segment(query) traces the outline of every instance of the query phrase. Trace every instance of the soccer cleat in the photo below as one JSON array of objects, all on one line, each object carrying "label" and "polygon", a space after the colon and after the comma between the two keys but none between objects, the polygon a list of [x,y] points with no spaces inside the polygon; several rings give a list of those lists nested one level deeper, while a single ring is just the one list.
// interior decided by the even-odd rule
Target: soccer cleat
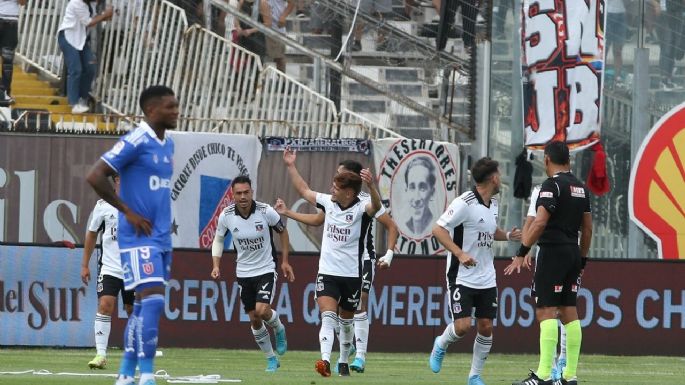
[{"label": "soccer cleat", "polygon": [[120,374],[117,378],[115,385],[135,385],[135,381],[134,377],[131,377],[123,375]]},{"label": "soccer cleat", "polygon": [[270,373],[276,372],[279,367],[280,367],[280,363],[277,357],[273,356],[268,358],[267,359],[267,368],[264,370],[267,372],[272,372]]},{"label": "soccer cleat", "polygon": [[559,378],[560,380],[563,376],[563,372],[566,366],[566,359],[564,358],[560,358],[557,362],[556,367],[557,372],[558,372]]},{"label": "soccer cleat", "polygon": [[339,376],[350,376],[350,368],[348,364],[346,363],[338,363],[337,372],[338,370]]},{"label": "soccer cleat", "polygon": [[431,369],[435,374],[440,372],[445,353],[446,353],[446,349],[440,348],[438,345],[438,341],[439,337],[436,337],[431,354],[429,360],[429,364]]},{"label": "soccer cleat", "polygon": [[357,357],[350,366],[350,369],[358,373],[363,373],[365,369],[365,360],[359,357]]},{"label": "soccer cleat", "polygon": [[315,368],[316,372],[317,372],[324,377],[330,377],[331,375],[330,362],[326,360],[317,360],[315,364]]},{"label": "soccer cleat", "polygon": [[485,385],[485,384],[481,378],[480,375],[475,375],[468,378],[468,385]]},{"label": "soccer cleat", "polygon": [[554,385],[578,385],[578,382],[577,377],[573,377],[573,378],[567,380],[562,378],[557,384]]},{"label": "soccer cleat", "polygon": [[276,345],[276,350],[277,354],[282,355],[286,353],[287,349],[287,342],[285,330],[285,327],[282,327],[280,330],[276,331],[275,335]]},{"label": "soccer cleat", "polygon": [[544,380],[539,378],[532,370],[529,375],[525,380],[514,382],[513,381],[512,385],[559,385],[561,381],[555,381],[551,379]]},{"label": "soccer cleat", "polygon": [[156,385],[156,381],[153,379],[149,379],[143,383],[139,384],[142,385]]},{"label": "soccer cleat", "polygon": [[96,355],[88,364],[89,368],[92,369],[105,369],[107,362],[106,357],[98,355]]}]

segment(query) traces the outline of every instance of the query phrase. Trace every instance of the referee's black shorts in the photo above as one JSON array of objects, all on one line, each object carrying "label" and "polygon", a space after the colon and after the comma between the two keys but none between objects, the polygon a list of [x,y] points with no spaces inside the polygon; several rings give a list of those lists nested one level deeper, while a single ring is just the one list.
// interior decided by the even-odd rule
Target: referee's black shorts
[{"label": "referee's black shorts", "polygon": [[581,284],[581,264],[580,251],[577,244],[546,244],[540,246],[533,283],[533,291],[537,307],[576,306],[577,293]]}]

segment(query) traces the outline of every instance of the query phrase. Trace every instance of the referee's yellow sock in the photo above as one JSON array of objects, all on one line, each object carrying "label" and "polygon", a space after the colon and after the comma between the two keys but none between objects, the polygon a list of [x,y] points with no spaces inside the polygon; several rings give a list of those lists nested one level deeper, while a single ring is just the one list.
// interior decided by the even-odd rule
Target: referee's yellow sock
[{"label": "referee's yellow sock", "polygon": [[563,376],[566,379],[570,379],[576,376],[577,368],[580,352],[582,337],[582,332],[580,322],[581,321],[577,320],[564,325],[566,332],[566,351],[567,359],[566,368],[564,369]]},{"label": "referee's yellow sock", "polygon": [[[554,353],[556,349],[558,338],[558,325],[556,319],[550,319],[540,322],[540,359],[538,368],[535,374],[541,379],[550,379]],[[567,333],[567,350],[568,348],[568,331]]]}]

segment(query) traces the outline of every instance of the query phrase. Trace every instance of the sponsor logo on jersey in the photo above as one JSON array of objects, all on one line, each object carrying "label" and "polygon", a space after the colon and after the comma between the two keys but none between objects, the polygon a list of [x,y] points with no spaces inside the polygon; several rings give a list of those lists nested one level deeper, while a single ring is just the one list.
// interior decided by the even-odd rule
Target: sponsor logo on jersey
[{"label": "sponsor logo on jersey", "polygon": [[579,286],[574,284],[574,285],[571,286],[572,293],[573,292],[578,292]]},{"label": "sponsor logo on jersey", "polygon": [[553,198],[553,192],[543,191],[539,193],[539,198]]},{"label": "sponsor logo on jersey", "polygon": [[563,285],[555,285],[554,288],[554,292],[557,293],[561,293],[563,290]]},{"label": "sponsor logo on jersey", "polygon": [[585,198],[585,189],[581,187],[575,186],[570,186],[571,194],[572,197]]}]

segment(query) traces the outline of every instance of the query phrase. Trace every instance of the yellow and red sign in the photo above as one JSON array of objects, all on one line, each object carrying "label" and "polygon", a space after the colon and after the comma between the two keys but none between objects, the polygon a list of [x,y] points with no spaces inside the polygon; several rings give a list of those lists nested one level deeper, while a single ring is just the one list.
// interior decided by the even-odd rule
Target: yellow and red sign
[{"label": "yellow and red sign", "polygon": [[685,102],[670,111],[657,122],[644,140],[638,152],[632,169],[629,190],[629,205],[631,219],[657,242],[659,249],[659,257],[666,259],[685,259]]}]

